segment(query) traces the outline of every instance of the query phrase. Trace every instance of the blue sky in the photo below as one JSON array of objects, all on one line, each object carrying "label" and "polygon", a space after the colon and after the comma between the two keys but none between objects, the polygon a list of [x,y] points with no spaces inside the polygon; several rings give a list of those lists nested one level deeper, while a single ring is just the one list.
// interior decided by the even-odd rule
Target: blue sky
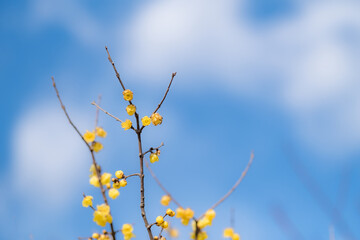
[{"label": "blue sky", "polygon": [[[360,238],[360,196],[359,191],[360,123],[359,71],[360,5],[358,1],[225,0],[219,1],[162,0],[154,1],[108,1],[32,0],[0,2],[0,76],[4,90],[0,97],[2,116],[0,196],[0,239],[74,239],[101,230],[92,220],[92,213],[81,206],[82,193],[93,194],[96,203],[101,203],[99,192],[88,184],[88,169],[91,163],[90,156],[62,113],[51,85],[51,76],[55,77],[64,102],[80,131],[93,128],[95,109],[89,103],[102,94],[102,106],[119,117],[127,118],[119,84],[107,59],[104,45],[108,46],[126,86],[134,91],[134,100],[141,115],[150,114],[160,101],[173,71],[178,73],[168,96],[160,112],[165,118],[160,127],[150,127],[144,131],[144,149],[164,143],[159,162],[152,167],[166,186],[183,205],[193,208],[196,215],[200,215],[230,189],[245,167],[252,150],[255,154],[254,162],[245,179],[231,197],[218,208],[213,227],[208,229],[209,239],[222,238],[222,230],[230,225],[230,210],[235,209],[235,230],[245,239],[329,239],[329,229],[334,229],[336,239],[349,239],[349,231],[356,239]],[[104,150],[97,155],[104,170],[113,173],[119,168],[129,174],[138,171],[136,137],[131,131],[124,132],[116,121],[100,114],[100,123],[109,133],[104,142]],[[111,201],[114,223],[119,228],[124,223],[133,223],[138,240],[146,237],[139,211],[139,181],[132,178],[117,200]],[[150,220],[166,209],[158,203],[163,193],[147,173],[146,180],[147,210]],[[184,228],[175,220],[171,223],[181,231],[179,239],[188,239],[191,227]],[[339,222],[331,216],[333,207],[339,211],[343,219]]]}]

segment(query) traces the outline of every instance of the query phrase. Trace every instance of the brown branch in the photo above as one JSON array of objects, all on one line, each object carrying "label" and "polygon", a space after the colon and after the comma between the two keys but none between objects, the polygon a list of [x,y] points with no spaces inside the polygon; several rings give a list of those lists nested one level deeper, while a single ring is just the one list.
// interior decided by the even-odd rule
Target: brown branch
[{"label": "brown branch", "polygon": [[[96,162],[93,150],[89,144],[87,143],[78,129],[71,120],[70,117],[67,112],[65,107],[62,102],[58,89],[57,89],[55,81],[53,77],[52,78],[53,86],[56,92],[58,99],[63,110],[68,120],[72,126],[84,142],[87,146],[90,152],[92,159],[93,164],[95,168],[98,179],[100,186],[101,191],[104,201],[106,205],[109,205],[107,199],[105,192],[105,190],[101,182],[101,173],[97,163]],[[111,230],[113,238],[113,240],[117,240],[116,239],[114,228],[112,223],[110,223]]]},{"label": "brown branch", "polygon": [[117,121],[122,122],[120,123],[124,122],[115,116],[111,114],[102,108],[97,104],[94,102],[90,103],[95,106],[96,106],[96,108],[101,110],[102,111],[106,114],[113,118]]},{"label": "brown branch", "polygon": [[156,113],[161,106],[165,99],[169,91],[174,78],[176,76],[177,72],[176,72],[172,73],[172,75],[171,80],[165,93],[163,98],[160,103],[159,103],[157,107],[153,113]]},{"label": "brown branch", "polygon": [[120,77],[120,74],[119,74],[113,61],[108,50],[107,46],[105,46],[106,51],[108,55],[108,59],[111,64],[112,65],[114,70],[116,74],[117,79],[118,77],[119,82],[121,85],[124,91],[126,89]]},{"label": "brown branch", "polygon": [[[252,163],[254,157],[254,153],[252,152],[250,156],[250,158],[246,167],[239,178],[231,189],[217,202],[209,209],[214,209],[229,197],[235,190],[242,181],[246,175]],[[202,218],[205,214],[202,214],[198,219]]]},{"label": "brown branch", "polygon": [[151,229],[152,228],[148,228],[149,224],[146,215],[145,209],[145,205],[144,180],[144,157],[142,148],[142,144],[140,128],[140,123],[139,116],[136,112],[135,114],[136,122],[137,127],[135,131],[137,135],[138,139],[139,156],[140,164],[140,199],[140,205],[141,215],[148,233],[150,240],[153,240],[153,235]]},{"label": "brown branch", "polygon": [[130,177],[137,176],[141,178],[141,175],[138,173],[134,173],[136,174],[133,174],[126,176],[123,177],[125,180]]},{"label": "brown branch", "polygon": [[170,196],[171,200],[179,207],[183,207],[181,205],[171,194],[162,184],[153,171],[150,167],[148,163],[149,162],[145,162],[145,164],[149,171],[151,175],[162,190],[169,196]]},{"label": "brown branch", "polygon": [[154,151],[154,150],[157,151],[163,146],[164,146],[164,144],[162,141],[161,145],[160,145],[156,148],[151,147],[149,150],[143,153],[144,157],[147,153]]}]

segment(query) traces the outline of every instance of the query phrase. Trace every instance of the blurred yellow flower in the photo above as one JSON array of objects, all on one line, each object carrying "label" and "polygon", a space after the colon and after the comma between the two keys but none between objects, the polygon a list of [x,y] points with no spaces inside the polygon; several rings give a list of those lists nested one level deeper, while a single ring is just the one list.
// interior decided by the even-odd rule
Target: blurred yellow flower
[{"label": "blurred yellow flower", "polygon": [[88,207],[93,205],[92,201],[93,197],[91,196],[86,196],[83,198],[82,205],[84,207]]},{"label": "blurred yellow flower", "polygon": [[119,195],[120,194],[118,190],[114,188],[111,188],[108,193],[109,197],[113,199],[116,199]]},{"label": "blurred yellow flower", "polygon": [[99,142],[93,142],[92,145],[92,149],[96,152],[98,152],[103,149],[103,145]]},{"label": "blurred yellow flower", "polygon": [[97,136],[104,138],[107,136],[107,132],[101,127],[96,127],[95,131]]},{"label": "blurred yellow flower", "polygon": [[88,143],[93,142],[95,139],[95,133],[93,132],[91,132],[87,130],[83,136],[84,140]]},{"label": "blurred yellow flower", "polygon": [[128,118],[127,120],[121,123],[122,128],[124,128],[124,130],[127,130],[131,128],[132,124],[132,123]]}]

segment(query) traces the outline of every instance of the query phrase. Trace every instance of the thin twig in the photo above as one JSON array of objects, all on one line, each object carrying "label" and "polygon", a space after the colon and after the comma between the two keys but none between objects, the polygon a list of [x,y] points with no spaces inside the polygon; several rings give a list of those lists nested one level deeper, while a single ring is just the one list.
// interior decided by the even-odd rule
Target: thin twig
[{"label": "thin twig", "polygon": [[[105,192],[105,190],[101,182],[101,173],[95,158],[93,150],[89,144],[87,143],[78,129],[71,120],[70,117],[67,112],[65,107],[62,102],[58,89],[57,89],[55,81],[53,77],[52,78],[53,86],[56,92],[58,99],[63,110],[68,120],[72,126],[84,142],[87,146],[90,152],[92,159],[93,164],[95,168],[99,183],[101,191],[104,201],[106,205],[109,205],[107,199]],[[116,239],[114,228],[112,223],[110,223],[111,231],[113,238],[113,240],[117,240]]]},{"label": "thin twig", "polygon": [[141,178],[141,175],[138,173],[134,173],[136,174],[127,175],[129,176],[124,176],[124,178],[125,180],[130,177],[137,176]]},{"label": "thin twig", "polygon": [[153,171],[150,167],[148,163],[149,162],[145,162],[145,164],[149,171],[151,175],[155,180],[161,189],[169,196],[170,196],[171,200],[179,207],[183,207],[181,205],[171,194],[162,184]]},{"label": "thin twig", "polygon": [[145,155],[150,152],[155,151],[153,150],[158,151],[163,145],[164,147],[164,143],[162,141],[161,145],[156,148],[152,148],[152,147],[147,151],[142,154]]},{"label": "thin twig", "polygon": [[[217,202],[209,209],[214,209],[230,196],[235,190],[242,181],[246,175],[253,161],[254,157],[254,153],[252,152],[250,156],[250,158],[246,167],[239,178],[231,189]],[[198,219],[202,218],[205,214],[202,214]]]},{"label": "thin twig", "polygon": [[[97,126],[98,126],[99,114],[99,108],[96,108],[96,112],[95,125],[95,130]],[[99,95],[98,98],[97,104],[100,105],[101,101],[101,95]]]},{"label": "thin twig", "polygon": [[115,116],[111,114],[102,108],[97,104],[94,102],[90,103],[95,106],[96,106],[96,108],[101,110],[102,111],[106,114],[113,118],[117,121],[122,122],[120,123],[124,122]]},{"label": "thin twig", "polygon": [[121,85],[124,91],[126,89],[120,77],[120,75],[117,70],[113,61],[108,50],[107,46],[105,46],[106,51],[108,55],[108,59],[110,63],[111,63],[116,74],[117,79],[118,77],[119,82]]},{"label": "thin twig", "polygon": [[172,73],[172,75],[171,80],[165,93],[163,98],[160,103],[159,103],[157,107],[153,113],[156,113],[161,106],[165,99],[169,91],[174,78],[176,76],[177,72],[176,72]]}]

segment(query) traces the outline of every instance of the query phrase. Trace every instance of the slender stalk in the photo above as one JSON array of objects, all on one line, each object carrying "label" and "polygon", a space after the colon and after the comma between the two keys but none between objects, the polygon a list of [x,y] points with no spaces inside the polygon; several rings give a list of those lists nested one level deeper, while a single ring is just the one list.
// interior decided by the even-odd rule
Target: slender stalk
[{"label": "slender stalk", "polygon": [[149,236],[150,240],[153,240],[153,235],[147,219],[145,209],[145,205],[144,180],[144,157],[142,147],[141,133],[140,128],[139,117],[137,113],[135,113],[136,123],[137,121],[137,126],[136,131],[138,139],[139,154],[140,164],[140,185],[141,183],[140,190],[140,196],[141,200],[140,203],[141,215],[142,217]]},{"label": "slender stalk", "polygon": [[[106,205],[109,205],[108,202],[105,192],[105,190],[101,182],[101,171],[96,161],[92,147],[87,143],[82,135],[78,129],[72,121],[68,113],[67,112],[65,107],[63,103],[62,102],[58,89],[57,89],[55,81],[53,77],[52,78],[53,86],[56,92],[58,100],[59,100],[61,107],[63,110],[68,120],[71,125],[81,138],[83,141],[87,146],[91,154],[93,164],[96,170],[96,172],[98,179],[103,199]],[[111,230],[111,234],[113,238],[113,240],[116,240],[116,234],[112,223],[110,223]]]}]

